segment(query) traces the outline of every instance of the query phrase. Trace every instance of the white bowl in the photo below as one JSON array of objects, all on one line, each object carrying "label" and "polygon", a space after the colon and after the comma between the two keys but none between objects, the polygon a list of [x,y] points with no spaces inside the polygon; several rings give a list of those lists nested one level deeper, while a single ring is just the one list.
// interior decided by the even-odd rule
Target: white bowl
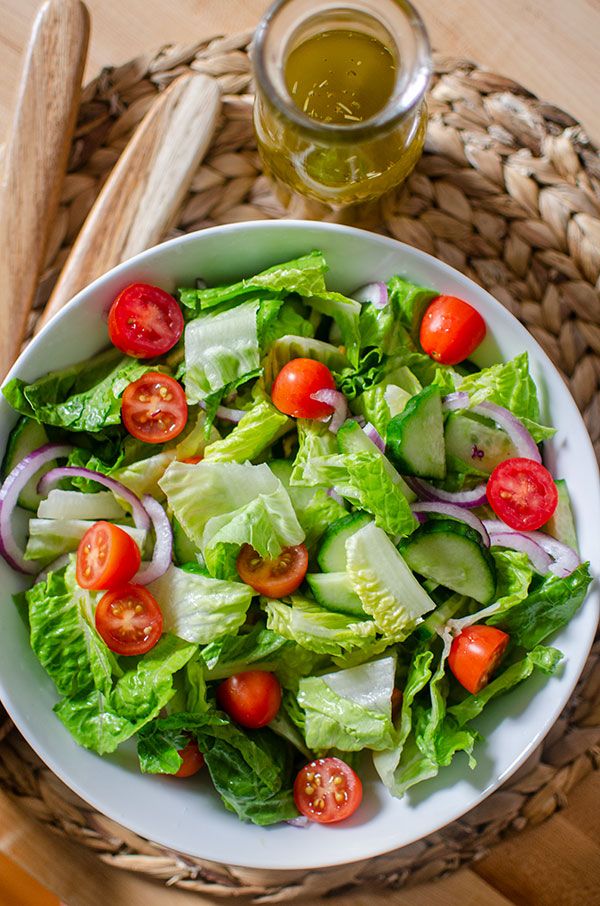
[{"label": "white bowl", "polygon": [[[406,845],[444,826],[478,804],[512,774],[543,739],[570,696],[586,660],[598,620],[599,594],[595,584],[578,614],[553,642],[566,654],[562,674],[548,679],[538,674],[488,707],[478,725],[487,740],[476,747],[477,769],[470,771],[461,753],[450,767],[400,800],[392,799],[373,773],[365,779],[365,803],[351,820],[335,827],[312,825],[306,831],[283,825],[265,829],[242,823],[224,808],[205,773],[186,783],[139,773],[134,744],[130,743],[110,757],[101,757],[78,747],[52,712],[57,693],[29,647],[26,630],[9,598],[24,582],[0,560],[0,582],[5,591],[0,614],[0,696],[20,732],[51,769],[93,807],[141,835],[174,850],[217,862],[266,869],[309,869],[360,860]],[[186,235],[152,249],[115,268],[79,294],[33,341],[9,374],[32,381],[50,370],[80,361],[102,349],[109,341],[103,314],[122,287],[134,281],[152,282],[170,291],[203,277],[209,284],[226,283],[317,248],[322,250],[330,267],[329,286],[346,293],[364,283],[402,273],[415,281],[466,299],[485,316],[489,335],[475,357],[481,366],[528,351],[533,374],[543,399],[544,417],[559,430],[545,449],[556,475],[567,479],[573,502],[582,556],[599,572],[600,483],[594,452],[579,412],[559,374],[534,339],[495,299],[460,273],[423,252],[381,236],[332,224],[283,221],[235,224]],[[3,399],[0,403],[0,449],[17,417]]]}]

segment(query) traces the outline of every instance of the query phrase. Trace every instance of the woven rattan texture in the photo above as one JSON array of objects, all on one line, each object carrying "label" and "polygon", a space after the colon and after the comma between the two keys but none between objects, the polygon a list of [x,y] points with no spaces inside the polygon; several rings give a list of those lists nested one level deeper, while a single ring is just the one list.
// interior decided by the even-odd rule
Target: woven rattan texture
[{"label": "woven rattan texture", "polygon": [[[425,155],[406,186],[381,202],[360,225],[389,235],[430,252],[482,284],[527,326],[562,372],[584,416],[598,455],[600,442],[600,158],[580,126],[566,113],[541,101],[513,81],[482,70],[463,60],[437,60],[429,101],[430,121]],[[479,856],[503,836],[544,820],[565,804],[571,787],[600,764],[600,645],[597,641],[573,698],[546,740],[512,779],[475,810],[442,831],[401,850],[369,861],[311,873],[263,872],[196,861],[151,844],[90,809],[56,779],[6,721],[0,724],[0,784],[45,825],[91,848],[107,863],[154,876],[164,882],[214,896],[234,896],[268,902],[328,894],[357,885],[400,887],[435,878]],[[275,198],[261,170],[253,135],[251,81],[247,34],[186,46],[171,47],[104,72],[85,89],[60,209],[55,222],[31,326],[40,313],[86,215],[134,129],[151,105],[156,93],[189,69],[216,76],[223,91],[223,113],[210,152],[196,174],[173,235],[227,222],[291,216]]]}]

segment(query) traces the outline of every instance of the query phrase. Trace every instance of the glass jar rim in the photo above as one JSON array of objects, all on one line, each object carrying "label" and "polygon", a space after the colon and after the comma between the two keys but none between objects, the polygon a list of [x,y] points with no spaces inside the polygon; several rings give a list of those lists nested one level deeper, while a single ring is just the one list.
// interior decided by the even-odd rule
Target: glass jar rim
[{"label": "glass jar rim", "polygon": [[421,16],[409,0],[392,0],[406,15],[415,43],[415,58],[411,68],[410,77],[400,93],[394,93],[382,109],[373,116],[359,123],[337,124],[319,122],[307,115],[296,106],[291,99],[280,92],[269,74],[265,59],[265,48],[270,27],[281,10],[294,0],[275,0],[257,26],[252,43],[252,59],[256,80],[271,102],[284,116],[306,132],[326,137],[346,138],[353,141],[361,137],[393,126],[405,116],[423,100],[428,87],[432,71],[431,49],[428,34]]}]

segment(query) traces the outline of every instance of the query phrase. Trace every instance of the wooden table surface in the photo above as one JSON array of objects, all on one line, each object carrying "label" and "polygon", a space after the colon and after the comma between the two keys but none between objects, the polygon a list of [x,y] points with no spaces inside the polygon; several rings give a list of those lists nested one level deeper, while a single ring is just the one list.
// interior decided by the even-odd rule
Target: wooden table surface
[{"label": "wooden table surface", "polygon": [[[600,43],[600,1],[592,0],[416,0],[431,33],[433,46],[451,56],[464,56],[515,79],[540,96],[563,107],[581,121],[592,138],[600,143],[600,102],[598,94],[598,47]],[[469,906],[600,906],[600,776],[599,772],[583,781],[573,792],[568,808],[546,823],[496,847],[488,857],[444,880],[408,891],[380,894],[364,892],[334,899],[337,906]],[[106,867],[92,854],[47,833],[0,794],[0,850],[71,906],[95,906],[102,901],[113,906],[155,906],[209,903],[208,899],[166,889],[147,880]],[[86,0],[92,16],[92,34],[87,74],[92,77],[103,65],[122,62],[167,42],[186,43],[214,34],[241,30],[254,25],[268,4],[261,0]],[[38,4],[37,0],[0,0],[0,48],[3,64],[0,86],[0,141],[9,130],[21,57]],[[5,863],[0,863],[0,903],[4,906],[43,906],[52,902],[34,885],[26,889],[22,875],[11,877]]]}]

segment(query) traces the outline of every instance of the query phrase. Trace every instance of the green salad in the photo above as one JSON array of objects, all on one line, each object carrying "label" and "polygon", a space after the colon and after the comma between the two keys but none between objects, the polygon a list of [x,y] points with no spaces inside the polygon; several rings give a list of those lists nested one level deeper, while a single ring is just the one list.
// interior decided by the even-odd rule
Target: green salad
[{"label": "green salad", "polygon": [[580,608],[591,580],[587,562],[581,564],[566,483],[542,464],[543,442],[555,432],[544,423],[526,354],[479,369],[469,358],[485,337],[485,321],[470,304],[399,276],[361,286],[348,297],[327,287],[325,257],[317,250],[226,286],[179,289],[175,295],[141,283],[123,288],[109,315],[110,348],[95,357],[27,383],[13,378],[2,391],[19,416],[6,449],[0,498],[0,551],[14,569],[35,577],[29,590],[15,597],[36,657],[57,688],[56,716],[79,744],[103,756],[135,737],[141,772],[186,778],[203,768],[226,808],[256,825],[309,820],[327,823],[345,819],[361,805],[361,776],[370,761],[393,797],[435,776],[457,756],[473,768],[481,744],[475,721],[489,702],[536,672],[559,671],[562,653],[547,642]]}]

